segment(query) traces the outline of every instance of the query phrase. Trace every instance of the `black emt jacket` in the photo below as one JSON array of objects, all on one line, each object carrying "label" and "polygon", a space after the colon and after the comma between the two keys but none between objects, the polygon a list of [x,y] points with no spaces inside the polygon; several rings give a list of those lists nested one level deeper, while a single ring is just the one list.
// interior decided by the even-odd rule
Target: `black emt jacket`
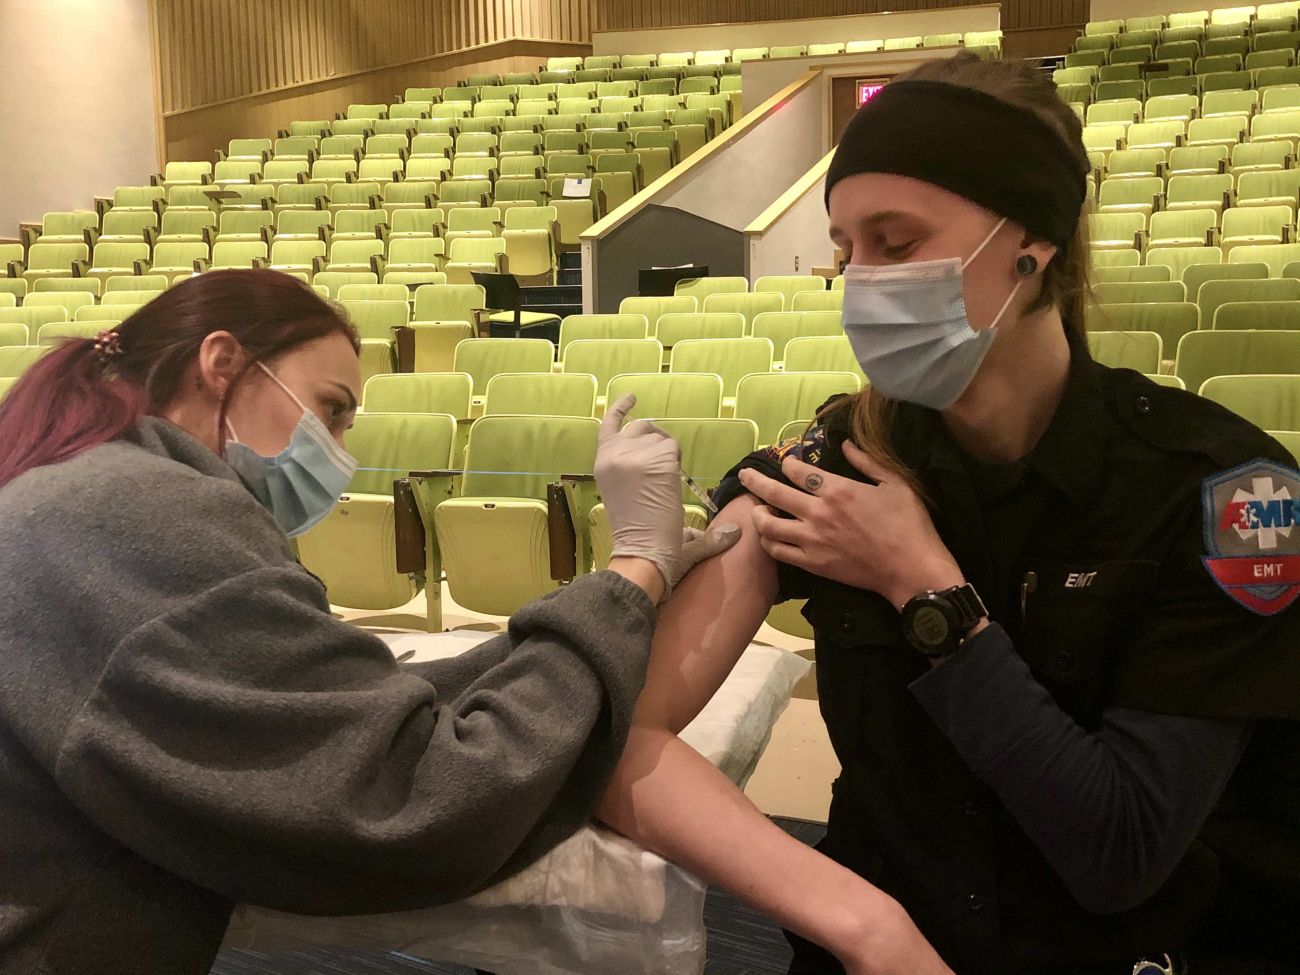
[{"label": "black emt jacket", "polygon": [[[937,530],[988,608],[992,625],[957,654],[988,654],[976,662],[997,679],[996,653],[1024,674],[1023,683],[1090,735],[1100,728],[1107,708],[1216,720],[1242,730],[1241,752],[1215,808],[1158,890],[1133,908],[1085,909],[1002,801],[1015,768],[998,777],[964,759],[1015,731],[993,692],[946,703],[965,720],[945,723],[916,690],[930,667],[902,638],[897,610],[881,597],[781,564],[779,599],[807,598],[804,614],[815,630],[819,702],[843,772],[835,784],[824,852],[897,897],[954,970],[964,975],[1115,965],[1125,971],[1140,957],[1202,944],[1209,953],[1300,957],[1300,624],[1300,607],[1282,608],[1300,585],[1233,590],[1242,599],[1271,600],[1269,616],[1248,607],[1217,584],[1204,560],[1211,540],[1233,536],[1227,518],[1300,513],[1274,497],[1224,510],[1262,472],[1242,465],[1274,462],[1292,477],[1290,495],[1300,499],[1293,459],[1277,442],[1230,412],[1189,393],[1156,385],[1137,373],[1100,366],[1076,347],[1062,401],[1038,447],[1021,463],[993,469],[963,457],[932,410],[899,403],[892,430],[893,445],[924,486]],[[779,460],[792,451],[825,470],[862,480],[839,450],[848,432],[848,410],[838,410],[800,439],[758,451],[736,466],[714,494],[720,508],[744,490],[735,475],[744,466],[781,479]],[[796,940],[796,971],[838,971],[831,958]],[[1275,551],[1300,555],[1300,529],[1267,536]],[[1263,536],[1246,532],[1242,546],[1222,554],[1245,555]],[[1223,481],[1206,502],[1205,484]]]}]

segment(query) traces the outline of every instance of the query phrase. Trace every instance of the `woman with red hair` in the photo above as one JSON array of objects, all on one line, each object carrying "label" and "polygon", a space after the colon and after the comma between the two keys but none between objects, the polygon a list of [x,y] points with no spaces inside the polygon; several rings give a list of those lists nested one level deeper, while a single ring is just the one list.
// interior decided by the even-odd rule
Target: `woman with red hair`
[{"label": "woman with red hair", "polygon": [[372,913],[421,907],[465,896],[526,865],[588,820],[618,759],[645,671],[657,604],[695,561],[726,547],[736,531],[683,539],[678,446],[645,420],[619,428],[631,400],[614,405],[601,431],[596,474],[618,538],[611,566],[521,609],[505,634],[456,659],[400,668],[379,639],[332,617],[323,585],[296,562],[287,540],[327,514],[357,466],[342,445],[359,397],[358,339],[348,323],[304,284],[269,270],[209,273],[181,283],[96,340],[71,340],[41,358],[0,403],[0,832],[0,971],[179,975],[208,972],[236,901],[301,913]]}]

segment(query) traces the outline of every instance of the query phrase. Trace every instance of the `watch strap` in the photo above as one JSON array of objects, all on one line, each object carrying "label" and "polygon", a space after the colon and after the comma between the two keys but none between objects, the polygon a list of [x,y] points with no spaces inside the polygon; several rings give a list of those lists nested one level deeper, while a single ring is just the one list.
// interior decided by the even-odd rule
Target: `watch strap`
[{"label": "watch strap", "polygon": [[987,610],[975,589],[971,584],[967,584],[939,592],[938,595],[948,598],[961,614],[961,639],[965,639],[969,632],[981,619],[987,615]]}]

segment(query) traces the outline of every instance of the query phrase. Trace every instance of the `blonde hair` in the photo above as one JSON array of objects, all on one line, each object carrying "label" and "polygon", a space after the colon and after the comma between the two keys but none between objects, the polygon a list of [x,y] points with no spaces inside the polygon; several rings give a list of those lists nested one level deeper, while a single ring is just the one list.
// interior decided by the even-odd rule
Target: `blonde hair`
[{"label": "blonde hair", "polygon": [[[1079,159],[1081,171],[1091,170],[1082,141],[1082,125],[1076,114],[1059,96],[1048,74],[1020,62],[985,60],[965,51],[949,59],[930,61],[900,76],[894,80],[928,80],[969,87],[1031,112],[1052,127]],[[1084,307],[1090,293],[1088,280],[1090,260],[1086,221],[1081,216],[1070,244],[1043,269],[1041,290],[1027,310],[1031,312],[1055,306],[1059,311],[1070,344],[1084,348]],[[855,396],[840,400],[820,412],[815,422],[822,423],[848,409],[852,442],[881,463],[898,471],[916,488],[918,482],[897,454],[889,438],[895,403],[869,387]]]}]

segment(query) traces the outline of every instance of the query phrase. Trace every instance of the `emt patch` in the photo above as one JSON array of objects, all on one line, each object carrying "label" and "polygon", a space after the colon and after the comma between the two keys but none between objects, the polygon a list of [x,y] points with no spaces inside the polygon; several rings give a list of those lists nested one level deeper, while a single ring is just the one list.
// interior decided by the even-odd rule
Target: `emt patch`
[{"label": "emt patch", "polygon": [[1202,560],[1213,578],[1228,595],[1247,608],[1260,615],[1274,615],[1289,606],[1300,594],[1300,472],[1260,459],[1206,479],[1202,489],[1205,539],[1208,555]]}]

